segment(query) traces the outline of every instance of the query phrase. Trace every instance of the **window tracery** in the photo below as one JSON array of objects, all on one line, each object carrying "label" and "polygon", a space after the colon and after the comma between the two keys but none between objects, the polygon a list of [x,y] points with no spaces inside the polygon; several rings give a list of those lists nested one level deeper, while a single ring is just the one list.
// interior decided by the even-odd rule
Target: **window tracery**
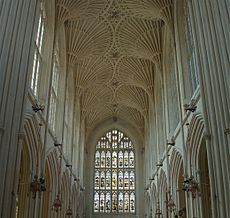
[{"label": "window tracery", "polygon": [[57,100],[58,96],[58,92],[59,74],[59,62],[58,53],[58,49],[57,47],[54,56],[53,70],[52,77],[51,89],[50,98],[49,116],[49,123],[52,130],[55,131],[56,119]]},{"label": "window tracery", "polygon": [[135,154],[134,150],[133,145],[130,139],[120,131],[115,129],[110,131],[100,138],[96,146],[94,167],[95,165],[94,178],[94,213],[135,213]]}]

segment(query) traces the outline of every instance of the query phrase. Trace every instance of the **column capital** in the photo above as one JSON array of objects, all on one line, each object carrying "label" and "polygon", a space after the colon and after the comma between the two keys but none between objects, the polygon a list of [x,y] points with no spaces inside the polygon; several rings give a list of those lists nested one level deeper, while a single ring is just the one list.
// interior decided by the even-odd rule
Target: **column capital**
[{"label": "column capital", "polygon": [[225,128],[224,133],[225,135],[229,135],[230,133],[230,127],[226,127],[228,128]]}]

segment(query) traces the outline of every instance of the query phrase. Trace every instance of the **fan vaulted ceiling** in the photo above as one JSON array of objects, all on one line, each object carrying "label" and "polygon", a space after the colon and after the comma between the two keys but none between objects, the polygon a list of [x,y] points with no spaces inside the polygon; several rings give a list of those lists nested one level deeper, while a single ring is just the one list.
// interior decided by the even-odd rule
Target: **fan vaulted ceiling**
[{"label": "fan vaulted ceiling", "polygon": [[80,99],[82,115],[86,122],[86,128],[90,129],[106,119],[115,118],[126,120],[138,128],[144,128],[145,122],[148,118],[149,104],[153,102],[154,83],[155,73],[162,71],[162,56],[163,38],[165,27],[171,25],[172,15],[172,0],[64,0],[56,0],[56,17],[59,23],[65,23],[67,50],[67,61],[68,67],[72,67],[75,79],[76,94]]}]

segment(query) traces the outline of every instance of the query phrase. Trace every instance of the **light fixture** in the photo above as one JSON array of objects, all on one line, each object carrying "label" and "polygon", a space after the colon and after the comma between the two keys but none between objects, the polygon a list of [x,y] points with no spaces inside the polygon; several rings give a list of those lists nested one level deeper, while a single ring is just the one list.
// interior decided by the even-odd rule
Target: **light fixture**
[{"label": "light fixture", "polygon": [[156,218],[160,218],[164,216],[163,215],[161,211],[160,206],[159,200],[158,199],[156,210],[155,216]]},{"label": "light fixture", "polygon": [[180,209],[179,208],[178,215],[177,217],[184,217],[186,213],[186,208],[185,207]]},{"label": "light fixture", "polygon": [[59,150],[60,150],[60,160],[58,180],[58,193],[54,201],[53,206],[55,211],[58,212],[59,209],[61,209],[62,203],[60,197],[60,186],[59,181],[61,178],[60,179],[61,175],[61,169],[62,157],[62,144],[58,142],[56,138],[55,138],[54,142],[54,146],[57,147],[61,147]]},{"label": "light fixture", "polygon": [[192,176],[189,178],[185,179],[182,185],[182,190],[184,191],[191,192],[192,194],[192,198],[196,198],[196,196],[198,188],[198,184],[195,180],[193,176]]},{"label": "light fixture", "polygon": [[34,198],[36,198],[36,194],[39,190],[39,186],[40,186],[38,179],[38,177],[39,176],[35,175],[33,180],[30,184],[30,190],[32,193],[32,198],[36,199]]},{"label": "light fixture", "polygon": [[60,146],[60,150],[59,148],[60,154],[60,159],[59,166],[58,179],[57,184],[58,188],[57,186],[58,191],[57,195],[53,203],[53,207],[56,212],[58,212],[62,205],[62,202],[60,198],[60,189],[61,173],[62,160],[63,152],[63,147],[61,143],[58,143],[56,139],[55,138],[54,145],[56,147]]},{"label": "light fixture", "polygon": [[41,192],[42,192],[46,191],[45,184],[45,179],[43,178],[39,178],[39,180],[37,175],[35,175],[33,180],[30,184],[30,190],[32,193],[32,198],[34,198],[35,200],[37,191],[38,192],[40,196]]},{"label": "light fixture", "polygon": [[175,209],[175,205],[176,206],[174,202],[171,194],[169,190],[168,195],[169,193],[169,199],[165,201],[167,209],[169,209],[167,210],[171,212]]},{"label": "light fixture", "polygon": [[65,214],[67,215],[65,216],[72,216],[73,212],[71,208],[71,191],[72,177],[72,165],[70,164],[66,164],[66,167],[70,169],[70,177],[69,192],[69,204],[68,209],[67,209]]},{"label": "light fixture", "polygon": [[40,188],[41,192],[46,191],[45,183],[45,179],[44,178],[40,178],[39,180],[40,184]]},{"label": "light fixture", "polygon": [[[163,215],[160,208],[160,193],[158,189],[157,194],[157,203],[156,207],[155,218],[159,218],[163,217]],[[159,180],[158,173],[156,174],[157,178],[157,183]]]},{"label": "light fixture", "polygon": [[60,199],[59,195],[58,193],[54,201],[53,206],[55,211],[58,212],[59,209],[61,209],[62,203]]},{"label": "light fixture", "polygon": [[[46,191],[45,182],[45,180],[42,173],[40,175],[40,179],[37,173],[36,174],[30,184],[29,190],[32,192],[32,198],[36,199],[36,195],[37,191],[40,199],[41,196],[41,193],[45,191]],[[32,109],[36,112],[40,111],[39,110],[43,111],[44,109],[44,105],[39,104],[37,100],[35,104],[36,105],[32,105]],[[42,118],[40,115],[39,130],[39,135],[41,136]],[[42,165],[40,170],[39,171],[39,166],[37,163],[36,165],[36,172],[43,172],[43,170]],[[36,154],[37,161],[41,158],[44,156],[42,156],[40,157],[39,152],[37,149]],[[41,160],[42,164],[43,162],[45,158]]]}]

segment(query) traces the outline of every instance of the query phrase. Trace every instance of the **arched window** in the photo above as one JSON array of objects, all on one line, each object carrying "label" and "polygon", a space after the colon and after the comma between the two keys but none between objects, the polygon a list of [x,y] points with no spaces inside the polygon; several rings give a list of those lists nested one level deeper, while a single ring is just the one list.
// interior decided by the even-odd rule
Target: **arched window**
[{"label": "arched window", "polygon": [[185,30],[186,42],[188,53],[188,63],[189,73],[192,89],[192,93],[194,93],[199,84],[197,68],[196,67],[197,64],[195,58],[195,53],[194,40],[192,28],[192,25],[189,11],[188,4],[186,1],[184,5],[185,26]]},{"label": "arched window", "polygon": [[33,63],[33,67],[30,84],[30,89],[31,87],[32,93],[36,96],[38,96],[38,91],[40,76],[41,67],[42,63],[42,49],[44,38],[45,20],[45,12],[43,3],[41,3],[40,10],[39,18],[36,35],[35,42],[35,47]]},{"label": "arched window", "polygon": [[53,67],[52,80],[51,86],[50,99],[49,116],[49,124],[53,132],[54,130],[55,132],[56,120],[56,115],[57,105],[58,93],[59,75],[59,52],[58,47],[57,45],[55,50],[54,57]]},{"label": "arched window", "polygon": [[96,147],[94,163],[95,168],[94,173],[94,213],[135,213],[135,154],[132,142],[125,134],[118,130],[115,129],[108,132],[103,136],[100,139],[97,143]]}]

